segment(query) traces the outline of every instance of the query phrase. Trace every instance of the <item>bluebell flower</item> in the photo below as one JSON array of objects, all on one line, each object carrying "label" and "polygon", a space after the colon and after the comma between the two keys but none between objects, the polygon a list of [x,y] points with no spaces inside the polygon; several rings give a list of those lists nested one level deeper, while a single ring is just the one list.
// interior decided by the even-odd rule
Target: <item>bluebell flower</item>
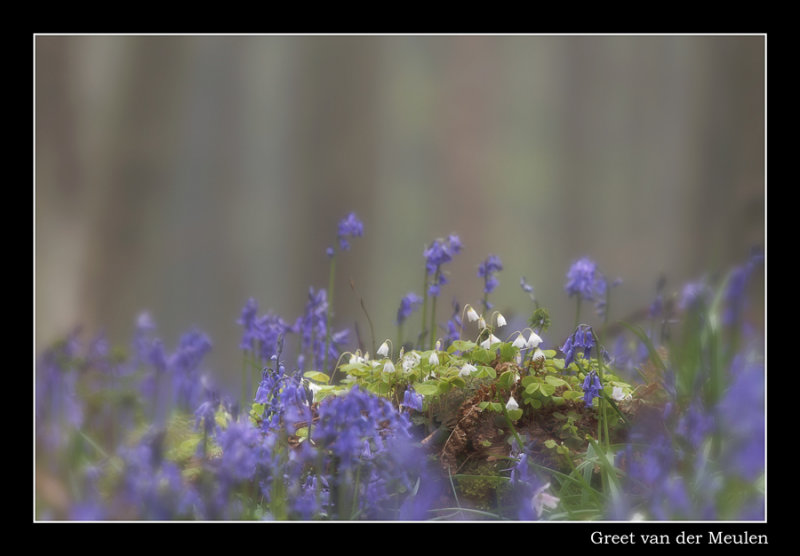
[{"label": "bluebell flower", "polygon": [[415,392],[412,387],[405,390],[403,402],[402,405],[407,408],[416,410],[417,411],[423,411],[423,396]]},{"label": "bluebell flower", "polygon": [[244,350],[254,350],[255,342],[260,339],[261,332],[259,328],[259,324],[257,319],[258,303],[254,298],[249,298],[242,310],[241,316],[236,322],[243,327],[243,333],[240,348]]},{"label": "bluebell flower", "polygon": [[591,406],[593,402],[593,399],[600,396],[599,391],[603,389],[602,385],[596,372],[592,371],[588,374],[587,374],[582,385],[582,388],[584,392],[584,402],[587,406]]},{"label": "bluebell flower", "polygon": [[597,298],[598,288],[603,287],[604,283],[598,270],[596,263],[587,257],[583,257],[574,262],[569,269],[567,273],[567,281],[565,285],[565,290],[570,297],[577,296],[585,300],[593,301]]},{"label": "bluebell flower", "polygon": [[[498,281],[495,274],[503,269],[502,263],[498,256],[490,254],[485,261],[480,264],[477,276],[484,278],[484,286],[483,290],[485,294],[491,293],[496,288]],[[491,305],[487,303],[486,310],[491,309]]]},{"label": "bluebell flower", "polygon": [[397,312],[397,324],[399,325],[403,323],[418,306],[422,304],[423,300],[420,296],[412,292],[408,292],[401,300],[400,306]]},{"label": "bluebell flower", "polygon": [[520,286],[526,293],[533,294],[533,287],[528,283],[527,282],[524,276],[520,278]]},{"label": "bluebell flower", "polygon": [[434,281],[429,284],[428,294],[434,297],[438,297],[442,286],[448,283],[445,276],[440,270],[442,265],[452,260],[453,256],[459,252],[462,248],[461,240],[455,235],[450,235],[447,240],[437,239],[423,252],[426,260],[426,270],[428,275],[434,275]]},{"label": "bluebell flower", "polygon": [[591,327],[582,323],[576,329],[565,341],[559,349],[565,357],[564,367],[568,367],[572,363],[577,355],[581,353],[584,358],[590,358],[592,349],[595,348],[594,335]]},{"label": "bluebell flower", "polygon": [[344,251],[348,251],[350,247],[347,237],[362,237],[364,232],[363,224],[352,211],[343,219],[339,222],[338,229],[338,237],[340,248]]},{"label": "bluebell flower", "polygon": [[730,385],[717,406],[723,428],[723,448],[725,465],[730,472],[748,481],[754,481],[764,470],[765,464],[766,428],[764,366],[762,361],[750,360],[745,355],[739,355],[732,361],[730,373],[731,378]]},{"label": "bluebell flower", "polygon": [[706,305],[710,301],[711,290],[704,280],[699,280],[685,283],[681,292],[678,304],[679,310],[686,311],[698,308]]},{"label": "bluebell flower", "polygon": [[751,277],[757,266],[763,263],[764,258],[763,253],[759,250],[754,250],[749,259],[743,264],[737,267],[730,273],[727,286],[723,296],[724,306],[724,311],[722,316],[722,320],[724,324],[729,326],[739,322],[747,306],[747,297],[746,293]]}]

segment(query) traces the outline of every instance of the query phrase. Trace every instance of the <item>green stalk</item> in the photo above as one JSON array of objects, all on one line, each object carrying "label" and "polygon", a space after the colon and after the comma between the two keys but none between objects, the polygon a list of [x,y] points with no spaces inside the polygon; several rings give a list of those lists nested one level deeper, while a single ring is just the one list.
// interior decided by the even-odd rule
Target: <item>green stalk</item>
[{"label": "green stalk", "polygon": [[332,311],[333,303],[333,296],[335,273],[335,255],[331,257],[327,295],[327,311],[326,334],[325,350],[323,360],[323,367],[322,372],[327,374],[328,370],[327,366],[328,360],[328,354],[331,337]]},{"label": "green stalk", "polygon": [[[436,304],[437,298],[435,295],[432,300],[431,311],[430,341],[429,349],[433,349],[435,343],[436,327],[435,319],[436,311]],[[436,278],[438,278],[438,272],[437,270]]]},{"label": "green stalk", "polygon": [[426,329],[426,323],[427,309],[428,295],[427,268],[424,274],[423,291],[423,302],[421,314],[422,322],[420,333],[420,337],[418,339],[420,349],[423,347],[421,342]]}]

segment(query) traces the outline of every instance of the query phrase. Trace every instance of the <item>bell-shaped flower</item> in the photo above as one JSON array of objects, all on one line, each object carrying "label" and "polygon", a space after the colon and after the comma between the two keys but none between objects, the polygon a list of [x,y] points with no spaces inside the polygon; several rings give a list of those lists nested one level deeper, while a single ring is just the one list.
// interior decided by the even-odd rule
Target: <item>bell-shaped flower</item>
[{"label": "bell-shaped flower", "polygon": [[389,350],[388,342],[384,341],[378,349],[376,353],[381,356],[384,357],[388,356]]},{"label": "bell-shaped flower", "polygon": [[487,338],[482,342],[481,342],[480,346],[485,349],[490,349],[493,344],[497,343],[501,341],[497,338],[497,337],[492,334],[490,334],[488,338]]},{"label": "bell-shaped flower", "polygon": [[503,315],[502,314],[498,312],[497,315],[496,322],[498,327],[502,327],[506,326],[507,322]]},{"label": "bell-shaped flower", "polygon": [[476,311],[475,310],[475,309],[470,306],[469,307],[467,311],[467,317],[469,322],[473,322],[477,321],[480,317]]},{"label": "bell-shaped flower", "polygon": [[512,346],[521,349],[525,348],[526,344],[526,341],[522,334],[519,334],[512,343]]},{"label": "bell-shaped flower", "polygon": [[396,369],[395,368],[393,364],[389,359],[384,365],[383,370],[383,372],[390,373],[394,373]]},{"label": "bell-shaped flower", "polygon": [[508,411],[519,409],[519,406],[517,402],[513,396],[510,396],[508,401],[505,407]]},{"label": "bell-shaped flower", "polygon": [[530,349],[532,348],[536,348],[542,343],[542,338],[534,332],[532,330],[526,344],[526,348]]},{"label": "bell-shaped flower", "polygon": [[546,492],[545,491],[550,487],[550,483],[548,483],[537,490],[532,497],[532,505],[538,517],[541,517],[545,507],[552,509],[556,508],[560,499]]},{"label": "bell-shaped flower", "polygon": [[459,372],[459,376],[463,377],[470,376],[473,372],[478,371],[476,367],[469,363],[465,363]]},{"label": "bell-shaped flower", "polygon": [[439,365],[439,361],[438,356],[436,351],[432,351],[430,356],[429,357],[428,361],[431,366],[435,366]]}]

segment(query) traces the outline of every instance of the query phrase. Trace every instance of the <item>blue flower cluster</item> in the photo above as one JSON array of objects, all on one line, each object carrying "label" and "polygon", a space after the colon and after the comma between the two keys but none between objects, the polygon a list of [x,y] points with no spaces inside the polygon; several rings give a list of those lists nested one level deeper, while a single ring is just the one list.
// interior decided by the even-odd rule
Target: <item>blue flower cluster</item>
[{"label": "blue flower cluster", "polygon": [[462,244],[460,238],[456,235],[451,235],[445,240],[441,239],[437,239],[423,252],[426,262],[426,271],[428,275],[434,275],[434,281],[429,284],[428,294],[433,297],[438,297],[442,285],[447,283],[446,276],[441,271],[441,266],[446,263],[451,261],[454,255],[460,252],[462,248]]},{"label": "blue flower cluster", "polygon": [[399,325],[403,323],[417,307],[423,303],[422,297],[412,292],[408,292],[401,300],[400,306],[397,312],[397,324]]},{"label": "blue flower cluster", "polygon": [[673,393],[661,412],[654,409],[639,415],[626,448],[617,455],[618,465],[625,469],[625,500],[618,500],[610,512],[611,519],[629,519],[636,511],[650,519],[764,520],[764,497],[740,492],[735,495],[742,498],[733,507],[737,513],[721,513],[717,501],[727,489],[741,490],[739,485],[756,481],[764,472],[765,456],[764,362],[741,355],[734,358],[729,371],[730,385],[721,399],[713,405],[704,402],[699,394],[681,408]]},{"label": "blue flower cluster", "polygon": [[343,251],[348,251],[350,248],[348,238],[355,237],[359,237],[363,236],[364,228],[363,224],[353,212],[351,212],[343,219],[338,223],[338,239],[340,247]]},{"label": "blue flower cluster", "polygon": [[595,345],[594,333],[590,325],[580,324],[572,334],[566,339],[564,343],[559,349],[561,353],[565,356],[564,362],[564,366],[567,367],[574,361],[577,355],[582,354],[582,357],[587,359],[591,357],[591,352]]},{"label": "blue flower cluster", "polygon": [[485,280],[483,289],[484,295],[483,301],[485,310],[490,310],[493,306],[488,300],[488,294],[494,291],[499,282],[495,274],[503,269],[502,262],[498,256],[491,254],[480,264],[477,275]]}]

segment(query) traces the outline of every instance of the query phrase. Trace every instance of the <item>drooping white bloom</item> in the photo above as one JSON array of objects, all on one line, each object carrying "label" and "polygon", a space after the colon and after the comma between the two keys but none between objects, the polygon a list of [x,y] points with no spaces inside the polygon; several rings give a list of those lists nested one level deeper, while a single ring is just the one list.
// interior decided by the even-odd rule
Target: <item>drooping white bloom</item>
[{"label": "drooping white bloom", "polygon": [[621,387],[615,386],[612,390],[612,398],[617,401],[627,400],[631,399],[631,394],[625,395]]},{"label": "drooping white bloom", "polygon": [[486,328],[487,328],[486,323],[483,317],[481,315],[478,320],[478,327],[482,330]]},{"label": "drooping white bloom", "polygon": [[491,333],[489,337],[480,344],[484,349],[490,349],[492,345],[493,345],[502,341]]},{"label": "drooping white bloom", "polygon": [[528,339],[526,345],[527,348],[535,348],[539,346],[542,342],[542,338],[538,336],[535,332],[531,331]]},{"label": "drooping white bloom", "polygon": [[467,317],[469,322],[473,322],[479,319],[480,318],[478,314],[475,310],[475,309],[470,306],[468,310],[467,311]]},{"label": "drooping white bloom", "polygon": [[506,410],[510,410],[508,411],[519,409],[519,405],[518,404],[513,396],[510,396],[510,397],[506,405]]},{"label": "drooping white bloom", "polygon": [[542,514],[545,507],[552,509],[556,508],[560,499],[548,493],[544,492],[546,490],[550,487],[550,483],[548,483],[535,492],[532,498],[532,504],[535,511],[536,511],[537,517],[541,517]]},{"label": "drooping white bloom", "polygon": [[522,349],[526,346],[526,341],[522,334],[519,334],[515,339],[512,345],[517,348]]},{"label": "drooping white bloom", "polygon": [[309,381],[308,383],[308,387],[309,389],[312,393],[312,403],[317,401],[317,393],[322,390],[322,386]]},{"label": "drooping white bloom", "polygon": [[507,322],[503,315],[499,313],[497,313],[497,317],[496,322],[497,322],[497,326],[500,327],[506,326]]},{"label": "drooping white bloom", "polygon": [[459,376],[464,377],[468,376],[472,373],[478,370],[477,369],[477,368],[469,363],[465,363],[464,365],[459,372]]},{"label": "drooping white bloom", "polygon": [[537,362],[539,361],[543,361],[546,357],[544,353],[541,349],[537,347],[531,357],[533,361]]},{"label": "drooping white bloom", "polygon": [[402,363],[403,371],[408,372],[419,364],[421,358],[419,354],[415,351],[411,351],[403,356]]},{"label": "drooping white bloom", "polygon": [[395,372],[395,368],[391,360],[389,360],[384,364],[383,371],[389,373],[393,373]]},{"label": "drooping white bloom", "polygon": [[435,366],[439,365],[439,361],[438,356],[436,351],[432,351],[428,361],[431,366]]},{"label": "drooping white bloom", "polygon": [[378,349],[377,354],[383,357],[384,357],[388,356],[389,350],[388,342],[384,341]]}]

